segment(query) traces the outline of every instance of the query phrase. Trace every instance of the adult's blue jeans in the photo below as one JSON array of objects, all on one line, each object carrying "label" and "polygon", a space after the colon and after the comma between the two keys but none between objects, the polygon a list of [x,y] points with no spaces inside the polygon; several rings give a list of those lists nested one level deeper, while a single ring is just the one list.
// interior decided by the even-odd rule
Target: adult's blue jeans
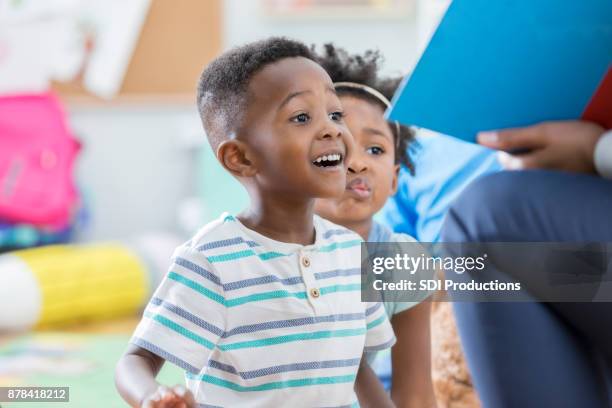
[{"label": "adult's blue jeans", "polygon": [[[463,346],[475,386],[485,408],[549,408],[597,408],[610,407],[608,367],[612,366],[612,303],[540,303],[536,300],[526,303],[454,303],[454,309]],[[442,240],[449,242],[612,242],[612,182],[595,176],[546,171],[499,172],[480,178],[467,188],[449,210],[442,231]]]}]

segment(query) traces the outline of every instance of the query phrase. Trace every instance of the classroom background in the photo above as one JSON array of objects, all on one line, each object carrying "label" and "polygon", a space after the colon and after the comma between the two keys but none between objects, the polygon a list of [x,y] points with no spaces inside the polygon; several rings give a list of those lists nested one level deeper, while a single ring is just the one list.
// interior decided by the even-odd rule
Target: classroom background
[{"label": "classroom background", "polygon": [[[71,386],[70,407],[123,406],[112,384],[112,371],[143,306],[163,273],[174,248],[201,226],[224,211],[237,212],[244,206],[246,195],[236,181],[222,171],[208,146],[195,105],[195,84],[203,65],[228,47],[278,34],[318,45],[331,41],[355,53],[377,48],[385,57],[384,74],[406,75],[412,69],[448,5],[447,0],[0,0],[0,385],[60,385]],[[167,366],[161,376],[171,382],[181,382],[180,371]]]}]

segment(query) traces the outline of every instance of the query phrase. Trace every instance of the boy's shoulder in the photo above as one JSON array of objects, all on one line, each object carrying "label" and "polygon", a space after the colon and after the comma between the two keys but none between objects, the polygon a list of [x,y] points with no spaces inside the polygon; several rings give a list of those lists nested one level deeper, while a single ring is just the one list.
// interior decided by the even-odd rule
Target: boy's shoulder
[{"label": "boy's shoulder", "polygon": [[314,219],[314,223],[317,233],[320,234],[322,239],[326,241],[339,241],[356,240],[363,241],[362,237],[355,232],[343,226],[334,223],[315,214]]},{"label": "boy's shoulder", "polygon": [[175,252],[186,252],[197,253],[204,256],[220,249],[242,243],[249,245],[248,237],[245,236],[237,225],[235,217],[227,213],[224,213],[216,219],[208,223],[202,227],[186,242],[177,248]]},{"label": "boy's shoulder", "polygon": [[191,248],[205,251],[212,243],[221,239],[239,236],[239,230],[236,226],[236,218],[228,213],[223,213],[216,219],[201,227],[187,243]]}]

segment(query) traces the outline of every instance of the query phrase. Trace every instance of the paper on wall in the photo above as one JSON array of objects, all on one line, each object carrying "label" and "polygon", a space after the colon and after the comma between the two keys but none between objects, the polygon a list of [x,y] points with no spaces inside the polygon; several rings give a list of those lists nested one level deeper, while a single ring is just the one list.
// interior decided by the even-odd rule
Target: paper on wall
[{"label": "paper on wall", "polygon": [[85,32],[93,31],[94,47],[84,72],[84,86],[90,92],[104,98],[111,98],[119,92],[150,5],[150,0],[0,0],[0,94],[43,92],[49,89],[51,79],[68,82],[82,69],[85,53]]},{"label": "paper on wall", "polygon": [[78,28],[75,17],[78,9],[79,0],[18,1],[0,0],[0,94],[10,94],[48,91],[51,79],[68,80],[78,72],[83,60],[83,51],[80,45]]},{"label": "paper on wall", "polygon": [[95,46],[88,62],[84,77],[84,86],[91,92],[104,98],[111,98],[117,95],[120,89],[132,55],[136,45],[150,5],[150,0],[107,0],[103,1],[89,0],[83,18],[93,29],[95,37]]}]

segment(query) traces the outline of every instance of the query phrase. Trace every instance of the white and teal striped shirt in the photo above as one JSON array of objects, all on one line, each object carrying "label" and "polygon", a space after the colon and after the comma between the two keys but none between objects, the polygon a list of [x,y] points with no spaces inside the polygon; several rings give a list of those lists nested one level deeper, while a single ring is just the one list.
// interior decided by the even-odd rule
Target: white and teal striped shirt
[{"label": "white and teal striped shirt", "polygon": [[353,385],[363,352],[389,348],[395,339],[382,303],[361,303],[360,237],[351,231],[315,216],[316,241],[313,245],[306,246],[275,241],[248,229],[232,216],[224,214],[221,218],[207,225],[191,240],[176,250],[169,271],[151,299],[133,336],[132,343],[148,350],[185,369],[187,384],[201,407],[336,407],[357,405]]}]

